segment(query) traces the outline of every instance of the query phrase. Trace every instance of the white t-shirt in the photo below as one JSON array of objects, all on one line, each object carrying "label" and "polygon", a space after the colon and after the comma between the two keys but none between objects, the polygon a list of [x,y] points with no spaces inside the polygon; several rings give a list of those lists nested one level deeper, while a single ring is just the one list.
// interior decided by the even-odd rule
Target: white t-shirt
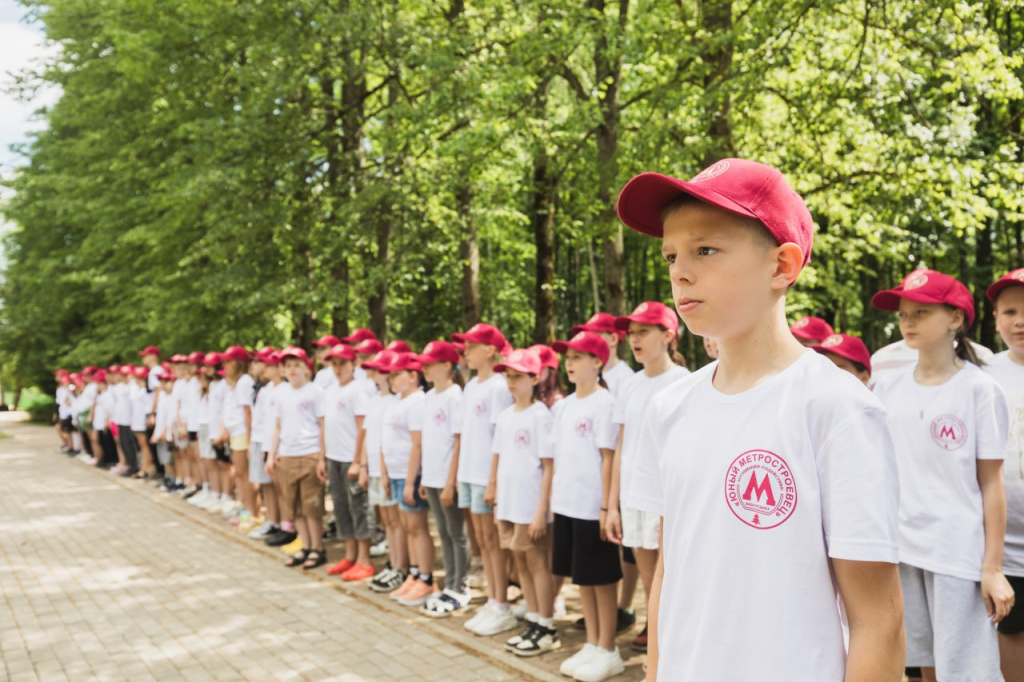
[{"label": "white t-shirt", "polygon": [[155,394],[149,392],[144,388],[135,384],[133,393],[131,430],[137,432],[142,432],[146,431],[146,423],[148,415],[152,412],[155,399]]},{"label": "white t-shirt", "polygon": [[426,394],[422,422],[422,451],[421,484],[426,487],[442,489],[447,482],[454,445],[454,438],[459,429],[459,423],[462,418],[462,387],[453,384],[440,394],[433,388]]},{"label": "white t-shirt", "polygon": [[114,421],[119,426],[130,426],[132,414],[132,390],[135,384],[121,383],[111,387],[115,403],[114,408]]},{"label": "white t-shirt", "polygon": [[366,415],[364,419],[364,428],[366,432],[364,443],[367,454],[367,461],[368,477],[380,477],[381,473],[382,441],[384,425],[384,417],[391,401],[398,399],[394,394],[382,395],[378,393],[369,400],[366,407]]},{"label": "white t-shirt", "polygon": [[1007,524],[1004,551],[1004,572],[1008,575],[1024,578],[1024,366],[1016,364],[1010,357],[1008,351],[996,355],[988,361],[983,369],[993,377],[1003,390],[1007,401],[1009,427],[1005,455],[1004,472],[1007,508]]},{"label": "white t-shirt", "polygon": [[574,393],[555,404],[552,410],[554,417],[551,448],[553,454],[555,471],[552,484],[551,510],[555,513],[580,520],[599,520],[603,500],[602,459],[600,449],[614,450],[617,442],[618,428],[612,422],[614,399],[610,391],[601,388],[582,400]]},{"label": "white t-shirt", "polygon": [[370,399],[364,384],[357,380],[352,380],[343,387],[336,383],[325,391],[324,405],[326,458],[336,461],[350,463],[354,461],[358,431],[355,417],[364,416]]},{"label": "white t-shirt", "polygon": [[422,432],[425,395],[420,389],[403,398],[396,395],[396,399],[388,404],[384,417],[381,446],[383,451],[384,462],[387,468],[389,479],[407,479],[412,446],[412,432]]},{"label": "white t-shirt", "polygon": [[471,379],[464,389],[462,404],[463,416],[458,426],[460,435],[460,454],[457,476],[459,482],[482,486],[486,486],[489,480],[493,455],[492,451],[494,426],[499,414],[513,402],[506,380],[502,374],[495,373],[486,382],[481,382],[477,376]]},{"label": "white t-shirt", "polygon": [[263,386],[257,394],[256,399],[256,409],[262,410],[262,419],[258,432],[254,426],[253,435],[253,440],[262,446],[263,451],[269,451],[275,426],[278,407],[279,392],[283,387],[287,387],[287,383],[282,381],[275,385],[271,383]]},{"label": "white t-shirt", "polygon": [[90,382],[76,395],[72,404],[72,412],[73,416],[77,416],[87,412],[93,406],[97,392],[97,384]]},{"label": "white t-shirt", "polygon": [[169,394],[161,392],[156,404],[156,411],[154,423],[154,435],[159,439],[164,441],[168,440],[170,422],[172,414],[172,407],[173,399]]},{"label": "white t-shirt", "polygon": [[114,399],[109,386],[108,389],[97,395],[93,415],[93,429],[98,430],[104,430],[111,421],[114,404]]},{"label": "white t-shirt", "polygon": [[884,377],[874,389],[888,411],[888,421],[896,452],[900,481],[900,561],[918,568],[971,581],[980,581],[984,550],[983,508],[976,459],[1003,459],[1007,436],[1007,414],[1005,398],[994,379],[969,362],[954,376],[939,386],[922,386],[913,379],[916,363]]},{"label": "white t-shirt", "polygon": [[[872,388],[884,377],[895,371],[917,362],[918,354],[916,350],[909,347],[903,339],[878,349],[871,357],[872,372],[868,385]],[[993,356],[993,352],[989,349],[973,342],[969,342],[979,358],[986,361]]]},{"label": "white t-shirt", "polygon": [[70,391],[66,386],[62,385],[57,387],[55,395],[55,400],[58,407],[58,415],[62,420],[70,416],[71,411],[68,403]]},{"label": "white t-shirt", "polygon": [[274,388],[270,385],[264,385],[257,390],[255,395],[251,413],[251,438],[252,442],[261,444],[268,451],[270,446],[269,441],[263,440],[262,436],[266,433],[268,423],[273,429],[273,415],[267,411],[269,394]]},{"label": "white t-shirt", "polygon": [[162,391],[158,401],[158,409],[163,408],[165,411],[164,423],[163,428],[166,432],[166,440],[174,440],[177,436],[177,420],[178,400],[173,388],[170,392],[166,392]]},{"label": "white t-shirt", "polygon": [[230,436],[238,436],[246,433],[246,428],[244,408],[253,406],[255,394],[255,382],[249,374],[243,374],[238,379],[234,386],[230,386],[225,380],[224,398],[222,412],[222,424],[227,430]]},{"label": "white t-shirt", "polygon": [[332,367],[326,366],[317,371],[312,383],[313,383],[325,390],[333,386],[338,385],[338,381]]},{"label": "white t-shirt", "polygon": [[207,393],[207,398],[200,410],[199,423],[208,425],[210,438],[219,438],[222,422],[221,417],[223,410],[227,388],[226,382],[221,379],[211,380]]},{"label": "white t-shirt", "polygon": [[321,431],[320,420],[324,415],[324,390],[310,382],[297,389],[283,382],[276,391],[277,407],[275,417],[280,427],[278,454],[283,457],[302,456],[321,453],[320,437]]},{"label": "white t-shirt", "polygon": [[199,404],[199,400],[201,393],[201,386],[199,378],[194,376],[186,382],[184,391],[186,428],[191,432],[197,432],[200,421],[200,415],[201,409]]},{"label": "white t-shirt", "polygon": [[757,679],[761,682],[842,682],[845,671],[844,621],[829,559],[897,562],[899,486],[895,459],[882,405],[858,380],[813,351],[808,351],[786,369],[752,389],[733,396],[721,393],[711,385],[717,361],[661,390],[651,401],[642,430],[643,446],[654,451],[660,475],[643,494],[651,500],[662,500],[665,568],[658,622],[660,679],[725,680]]},{"label": "white t-shirt", "polygon": [[602,374],[609,391],[612,393],[613,397],[617,396],[621,386],[631,377],[636,373],[621,359],[611,370],[605,370]]},{"label": "white t-shirt", "polygon": [[148,389],[152,394],[159,390],[161,381],[159,376],[156,371],[156,368],[152,368],[147,375],[147,385]]},{"label": "white t-shirt", "polygon": [[186,424],[186,382],[184,379],[176,379],[172,386],[174,413],[172,417],[174,424],[172,428],[177,439],[177,434],[180,428]]},{"label": "white t-shirt", "polygon": [[620,462],[620,505],[628,508],[654,513],[660,512],[660,506],[650,502],[636,492],[652,486],[650,479],[659,477],[657,463],[652,451],[640,447],[641,429],[651,398],[661,389],[689,374],[687,369],[673,363],[668,370],[654,377],[650,377],[641,371],[628,378],[622,385],[616,397],[612,420],[615,425],[623,427],[623,438]]},{"label": "white t-shirt", "polygon": [[494,435],[493,450],[499,457],[498,462],[495,518],[517,524],[528,524],[532,522],[540,502],[543,471],[540,459],[552,459],[551,440],[553,417],[544,403],[537,401],[518,413],[515,405],[506,408],[499,416]]}]

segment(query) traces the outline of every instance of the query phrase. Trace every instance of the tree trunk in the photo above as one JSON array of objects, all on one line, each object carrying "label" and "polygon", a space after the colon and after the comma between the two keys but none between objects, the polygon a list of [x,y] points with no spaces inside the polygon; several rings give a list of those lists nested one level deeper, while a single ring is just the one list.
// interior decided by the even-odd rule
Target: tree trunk
[{"label": "tree trunk", "polygon": [[[992,240],[998,218],[989,218],[979,228],[976,235],[976,260],[972,281],[989,282],[994,281],[994,270]],[[986,296],[982,295],[982,291],[979,287],[975,301],[980,335],[979,344],[989,348],[996,348],[996,333],[992,305]]]},{"label": "tree trunk", "polygon": [[[735,153],[730,115],[732,94],[726,84],[730,78],[733,58],[733,41],[732,0],[709,0],[701,3],[701,22],[706,34],[713,37],[712,46],[705,52],[704,61],[711,67],[704,77],[705,113],[711,145],[705,154],[701,164],[705,167]],[[720,40],[722,35],[729,35],[729,40]]]},{"label": "tree trunk", "polygon": [[318,339],[317,332],[317,321],[316,314],[311,312],[304,312],[299,314],[298,318],[295,323],[292,340],[292,345],[306,349],[310,349],[314,341]]},{"label": "tree trunk", "polygon": [[[387,313],[388,293],[387,278],[382,276],[368,297],[368,306],[370,318],[370,327],[379,338],[387,338]],[[390,238],[392,219],[391,209],[381,206],[376,213],[375,237],[377,250],[375,263],[379,273],[384,270],[390,259]]]},{"label": "tree trunk", "polygon": [[475,219],[472,212],[473,200],[473,190],[469,176],[463,176],[456,190],[456,200],[459,214],[462,218],[463,235],[460,245],[460,257],[462,265],[461,292],[461,303],[463,328],[467,329],[481,320],[481,307],[479,281],[480,267],[480,256],[477,238]]},{"label": "tree trunk", "polygon": [[530,218],[532,223],[536,250],[536,271],[534,291],[535,309],[535,325],[533,339],[535,343],[550,344],[555,338],[556,313],[555,308],[555,270],[554,249],[555,237],[554,232],[557,184],[557,179],[551,174],[550,161],[541,145],[536,146],[533,156],[533,172],[531,192]]}]

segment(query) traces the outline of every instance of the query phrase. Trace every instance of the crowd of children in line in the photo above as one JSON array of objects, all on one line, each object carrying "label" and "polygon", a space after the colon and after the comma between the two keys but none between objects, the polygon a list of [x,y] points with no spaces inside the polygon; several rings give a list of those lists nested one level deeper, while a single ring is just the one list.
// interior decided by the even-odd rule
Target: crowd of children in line
[{"label": "crowd of children in line", "polygon": [[[629,608],[638,576],[649,602],[648,625],[631,645],[649,653],[651,679],[883,680],[905,661],[928,680],[1024,680],[1024,613],[1013,600],[1024,584],[1024,269],[1012,271],[986,289],[1006,351],[995,355],[966,339],[975,316],[972,293],[956,279],[932,270],[914,270],[898,287],[874,295],[873,306],[896,313],[903,340],[871,355],[862,341],[812,317],[785,324],[785,293],[810,255],[812,228],[803,203],[774,169],[733,158],[711,167],[689,182],[646,173],[630,182],[619,199],[619,215],[632,229],[661,238],[673,285],[674,308],[649,300],[621,318],[598,312],[563,341],[513,350],[500,330],[483,322],[415,352],[400,340],[384,346],[370,330],[317,340],[315,360],[297,347],[175,355],[162,365],[157,347],[141,350],[143,364],[58,372],[59,431],[66,451],[120,476],[160,477],[160,485],[271,545],[293,545],[286,565],[313,569],[329,562],[323,545],[326,494],[345,553],[326,569],[344,581],[359,581],[430,617],[445,617],[470,607],[471,558],[479,553],[486,601],[464,626],[481,637],[517,630],[504,646],[518,656],[534,656],[561,648],[555,620],[565,577],[578,585],[587,644],[559,666],[565,676],[595,682],[624,672],[615,635],[633,623]],[[681,316],[715,361],[691,374],[676,351]],[[378,572],[370,561],[379,527],[386,537],[387,564]],[[445,580],[434,580],[435,545],[428,514],[438,537]],[[638,371],[617,356],[626,339]],[[524,599],[511,608],[508,593],[513,578]]]}]

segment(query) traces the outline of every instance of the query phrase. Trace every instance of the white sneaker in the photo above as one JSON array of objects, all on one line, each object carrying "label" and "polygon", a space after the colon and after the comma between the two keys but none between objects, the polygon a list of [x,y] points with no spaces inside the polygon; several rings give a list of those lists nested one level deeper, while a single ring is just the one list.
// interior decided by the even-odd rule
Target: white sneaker
[{"label": "white sneaker", "polygon": [[273,530],[277,527],[271,521],[266,521],[255,529],[249,532],[248,536],[253,539],[262,539]]},{"label": "white sneaker", "polygon": [[371,546],[370,551],[370,557],[379,557],[388,554],[389,550],[387,541],[386,539],[381,541],[381,542]]},{"label": "white sneaker", "polygon": [[567,612],[564,599],[562,596],[558,596],[555,600],[554,607],[553,619],[557,620],[567,618]]},{"label": "white sneaker", "polygon": [[232,499],[225,499],[220,504],[220,513],[223,518],[228,519],[237,514],[240,506]]},{"label": "white sneaker", "polygon": [[210,493],[208,489],[202,489],[202,490],[188,499],[187,503],[194,506],[200,506],[208,498]]},{"label": "white sneaker", "polygon": [[601,682],[609,678],[623,673],[625,668],[617,647],[607,651],[598,647],[594,647],[595,651],[583,664],[576,668],[574,679],[580,682]]},{"label": "white sneaker", "polygon": [[562,675],[570,677],[574,677],[575,674],[589,659],[593,655],[600,650],[594,645],[587,643],[582,649],[562,663],[559,670]]},{"label": "white sneaker", "polygon": [[222,501],[217,493],[212,493],[202,502],[197,507],[209,512],[220,512],[222,505]]},{"label": "white sneaker", "polygon": [[491,616],[486,620],[476,625],[473,632],[480,636],[491,636],[514,629],[519,627],[519,623],[510,611],[502,611],[497,608],[495,608]]},{"label": "white sneaker", "polygon": [[475,628],[477,624],[485,620],[489,616],[492,611],[492,604],[489,602],[477,610],[476,614],[464,623],[464,628],[472,632],[475,632]]},{"label": "white sneaker", "polygon": [[458,602],[463,608],[469,605],[472,596],[468,593],[461,593],[455,590],[447,589],[442,592]]},{"label": "white sneaker", "polygon": [[527,606],[524,598],[516,606],[511,609],[511,612],[517,620],[524,620],[526,616],[527,612]]}]

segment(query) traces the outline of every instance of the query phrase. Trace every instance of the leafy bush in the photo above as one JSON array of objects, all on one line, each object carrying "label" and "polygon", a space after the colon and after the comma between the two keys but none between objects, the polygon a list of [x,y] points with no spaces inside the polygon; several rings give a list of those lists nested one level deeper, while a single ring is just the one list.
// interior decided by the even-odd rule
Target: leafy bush
[{"label": "leafy bush", "polygon": [[21,408],[29,413],[31,422],[50,422],[57,407],[54,399],[48,396],[42,395],[38,395],[29,400],[22,399]]}]

